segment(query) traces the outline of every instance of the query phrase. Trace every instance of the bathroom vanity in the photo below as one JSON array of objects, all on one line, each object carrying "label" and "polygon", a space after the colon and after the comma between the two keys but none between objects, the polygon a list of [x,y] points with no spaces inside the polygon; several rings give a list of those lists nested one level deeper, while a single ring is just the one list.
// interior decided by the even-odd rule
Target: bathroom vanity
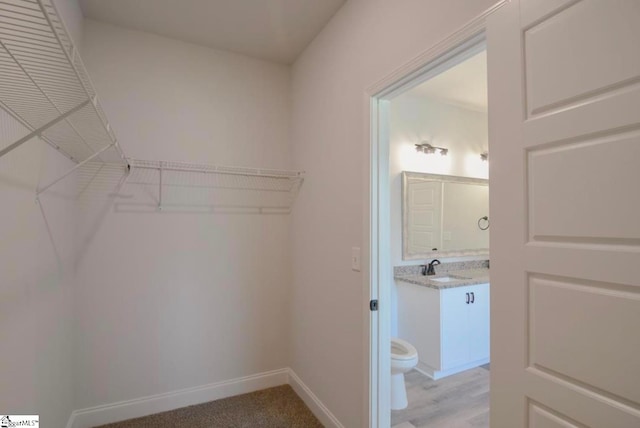
[{"label": "bathroom vanity", "polygon": [[[437,379],[488,363],[490,342],[489,333],[490,317],[489,304],[490,288],[488,259],[471,261],[443,263],[437,266],[434,275],[424,275],[420,265],[394,267],[398,301],[398,336],[412,344],[417,349],[419,360],[416,369],[433,378]],[[402,177],[402,259],[424,261],[449,257],[474,257],[482,259],[489,257],[489,216],[488,179],[450,176],[404,171]]]},{"label": "bathroom vanity", "polygon": [[489,270],[485,262],[473,262],[476,266],[457,266],[453,263],[448,266],[446,271],[440,270],[436,276],[422,276],[416,266],[397,267],[394,272],[398,293],[398,329],[401,337],[411,343],[418,351],[419,361],[416,369],[433,378],[437,379],[488,363],[490,335],[489,330],[489,305],[490,299]]}]

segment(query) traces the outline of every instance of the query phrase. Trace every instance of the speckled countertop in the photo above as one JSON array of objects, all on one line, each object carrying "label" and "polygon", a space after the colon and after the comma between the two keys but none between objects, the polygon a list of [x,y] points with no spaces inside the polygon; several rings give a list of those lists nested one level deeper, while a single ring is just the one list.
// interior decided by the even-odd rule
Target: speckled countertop
[{"label": "speckled countertop", "polygon": [[[394,267],[394,280],[406,282],[435,289],[445,289],[487,283],[489,283],[489,261],[469,261],[463,262],[444,263],[435,266],[436,275],[430,276],[421,275],[421,265],[407,266],[400,266]],[[439,282],[434,279],[450,276],[451,280],[447,282]]]}]

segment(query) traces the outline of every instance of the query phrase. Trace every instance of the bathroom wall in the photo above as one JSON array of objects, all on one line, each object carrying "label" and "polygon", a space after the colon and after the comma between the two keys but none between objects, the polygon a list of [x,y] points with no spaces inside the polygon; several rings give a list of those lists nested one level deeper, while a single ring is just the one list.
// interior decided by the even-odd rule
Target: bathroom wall
[{"label": "bathroom wall", "polygon": [[[351,271],[351,247],[365,247],[368,234],[363,225],[369,210],[367,194],[369,178],[364,171],[369,159],[367,88],[439,41],[493,4],[491,0],[474,1],[454,0],[414,0],[389,2],[385,0],[349,0],[294,64],[292,78],[292,127],[293,165],[307,171],[307,177],[293,213],[292,237],[293,301],[292,335],[293,369],[346,427],[368,426],[367,379],[368,350],[365,346],[368,329],[367,297],[369,285],[364,282],[363,273]],[[362,270],[366,271],[369,264],[368,255],[363,251]]]},{"label": "bathroom wall", "polygon": [[[71,177],[47,191],[36,204],[36,188],[49,182],[74,165],[46,144],[34,138],[0,158],[0,320],[0,377],[2,384],[0,391],[0,406],[2,412],[17,414],[39,414],[42,427],[64,427],[74,407],[74,344],[73,325],[74,291],[73,287],[74,229],[77,219],[75,205],[71,197],[75,188],[75,179]],[[0,149],[30,132],[11,117],[0,110]],[[76,1],[55,1],[66,24],[77,30],[72,37],[81,39],[82,20]]]},{"label": "bathroom wall", "polygon": [[[135,211],[143,192],[148,200],[157,200],[157,187],[141,192],[134,182],[117,187],[125,172],[121,166],[86,173],[99,178],[90,182],[82,198],[82,222],[78,239],[80,256],[77,275],[78,287],[77,408],[84,408],[227,380],[289,366],[290,286],[289,215],[213,214],[194,211]],[[135,158],[271,168],[289,168],[289,92],[290,76],[288,67],[92,21],[85,22],[84,60],[112,125],[126,154]]]}]

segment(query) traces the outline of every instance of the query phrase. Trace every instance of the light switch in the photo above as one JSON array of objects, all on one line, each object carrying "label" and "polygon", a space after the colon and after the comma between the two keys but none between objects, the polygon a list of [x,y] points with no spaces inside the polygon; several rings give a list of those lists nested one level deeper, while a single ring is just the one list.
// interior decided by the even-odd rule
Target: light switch
[{"label": "light switch", "polygon": [[360,247],[352,247],[352,270],[355,271],[361,271],[361,251]]}]

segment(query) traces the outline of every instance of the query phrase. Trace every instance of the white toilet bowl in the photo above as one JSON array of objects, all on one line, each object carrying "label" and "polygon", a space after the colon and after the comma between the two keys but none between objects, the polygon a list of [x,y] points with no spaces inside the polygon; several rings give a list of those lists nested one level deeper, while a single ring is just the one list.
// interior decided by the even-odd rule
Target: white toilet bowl
[{"label": "white toilet bowl", "polygon": [[406,408],[408,404],[404,378],[404,374],[417,365],[418,361],[418,353],[414,346],[404,340],[397,338],[391,338],[391,410],[398,410]]}]

